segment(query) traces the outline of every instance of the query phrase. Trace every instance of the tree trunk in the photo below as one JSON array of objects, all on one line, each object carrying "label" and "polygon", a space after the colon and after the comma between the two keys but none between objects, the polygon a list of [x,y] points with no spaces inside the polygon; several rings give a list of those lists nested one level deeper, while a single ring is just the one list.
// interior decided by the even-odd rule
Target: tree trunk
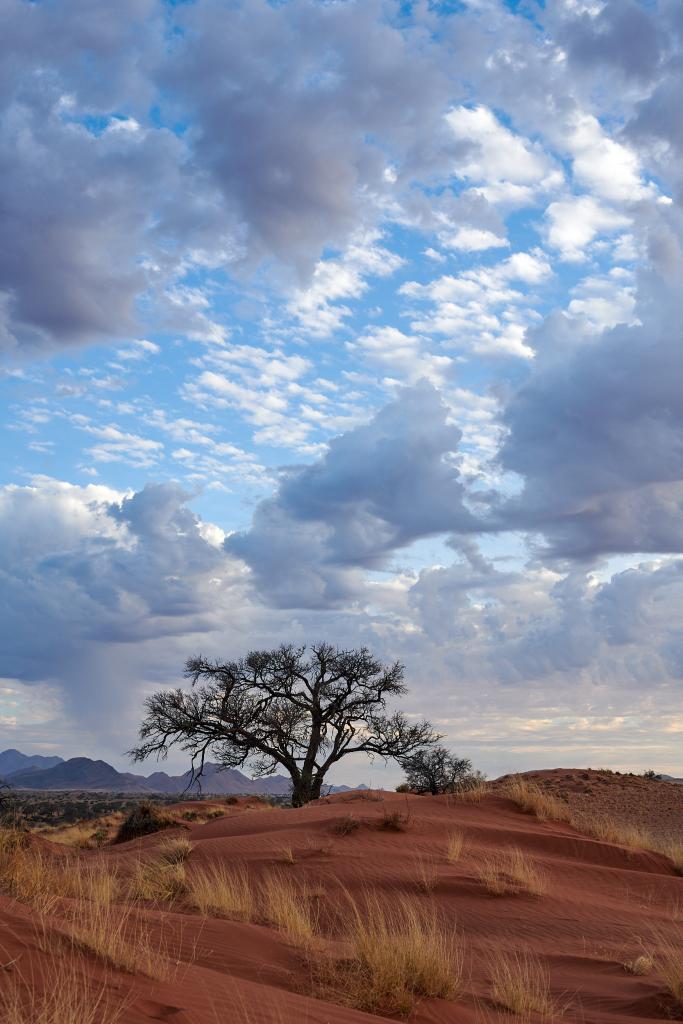
[{"label": "tree trunk", "polygon": [[313,779],[303,777],[293,784],[291,800],[293,807],[300,807],[320,797],[322,779]]}]

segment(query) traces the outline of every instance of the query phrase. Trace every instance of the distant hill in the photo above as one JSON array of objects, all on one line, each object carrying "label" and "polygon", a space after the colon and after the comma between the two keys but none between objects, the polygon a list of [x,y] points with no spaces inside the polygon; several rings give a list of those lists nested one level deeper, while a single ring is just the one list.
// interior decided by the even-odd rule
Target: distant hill
[{"label": "distant hill", "polygon": [[0,752],[0,778],[10,773],[27,770],[32,768],[49,769],[61,763],[63,759],[58,756],[27,755],[15,749],[11,748]]},{"label": "distant hill", "polygon": [[[19,770],[9,771],[0,769],[0,776],[15,788],[43,791],[79,791],[179,794],[187,791],[191,780],[190,771],[175,777],[159,770],[148,777],[119,771],[104,761],[79,756],[65,761],[59,758],[46,758],[42,760],[58,762],[50,766],[27,765],[25,761]],[[258,794],[287,796],[292,785],[287,777],[275,775],[261,779],[251,779],[236,769],[221,770],[219,765],[207,761],[200,784],[197,780],[189,791],[210,794]],[[349,786],[331,787],[331,792],[344,792],[350,790]],[[8,751],[14,754],[25,757],[17,751]]]}]

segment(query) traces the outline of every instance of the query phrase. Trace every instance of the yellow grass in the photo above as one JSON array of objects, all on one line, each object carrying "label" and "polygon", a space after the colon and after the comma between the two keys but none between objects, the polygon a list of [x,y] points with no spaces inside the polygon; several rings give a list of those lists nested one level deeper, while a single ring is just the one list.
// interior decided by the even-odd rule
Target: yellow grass
[{"label": "yellow grass", "polygon": [[489,972],[491,987],[491,997],[496,1004],[527,1020],[534,1014],[541,1014],[544,1021],[550,1021],[556,1018],[559,1012],[552,999],[550,992],[550,981],[548,969],[534,953],[515,953],[499,956],[490,963]]},{"label": "yellow grass", "polygon": [[659,851],[670,860],[675,870],[679,875],[683,875],[683,841],[671,838],[671,839],[661,841],[657,844]]},{"label": "yellow grass", "polygon": [[195,866],[187,878],[188,900],[202,915],[224,917],[240,921],[251,921],[255,916],[255,898],[248,874],[243,864],[227,866],[219,861],[202,866]]},{"label": "yellow grass", "polygon": [[454,863],[460,860],[462,855],[465,843],[464,833],[458,830],[450,833],[447,841],[446,860],[450,863]]},{"label": "yellow grass", "polygon": [[165,860],[154,860],[146,862],[138,862],[129,885],[129,894],[131,898],[140,900],[157,902],[172,901],[183,895],[187,889],[185,869],[183,862],[169,862]]},{"label": "yellow grass", "polygon": [[534,895],[541,895],[547,890],[547,877],[544,871],[537,866],[535,862],[518,847],[508,847],[490,853],[481,859],[478,869],[479,876],[488,893],[495,895],[526,893]]},{"label": "yellow grass", "polygon": [[654,961],[652,957],[646,954],[641,954],[633,959],[624,963],[624,969],[629,973],[638,976],[642,976],[650,973],[654,967]]},{"label": "yellow grass", "polygon": [[292,864],[296,863],[296,858],[293,849],[290,844],[283,847],[282,852],[281,860],[286,863]]},{"label": "yellow grass", "polygon": [[46,973],[38,984],[33,976],[25,977],[19,967],[4,978],[0,991],[0,1018],[4,1024],[114,1024],[122,1019],[126,1009],[125,1005],[108,1006],[106,1002],[106,985],[94,982],[88,975],[86,966],[79,957],[71,956],[61,957],[54,955],[46,964]]},{"label": "yellow grass", "polygon": [[274,925],[294,944],[306,948],[314,944],[317,924],[317,916],[310,892],[304,887],[292,881],[290,877],[281,871],[274,871],[264,877],[260,893],[262,915]]},{"label": "yellow grass", "polygon": [[487,783],[483,780],[475,780],[469,785],[460,789],[456,789],[447,796],[447,805],[452,801],[460,803],[470,803],[474,804],[479,803],[483,800],[489,791]]},{"label": "yellow grass", "polygon": [[68,920],[68,934],[75,948],[93,953],[110,967],[131,973],[142,973],[150,977],[161,980],[168,977],[169,965],[162,940],[154,937],[149,926],[137,912],[137,908],[132,904],[103,904],[78,901],[71,908]]},{"label": "yellow grass", "polygon": [[678,935],[676,942],[668,941],[660,944],[660,953],[657,959],[659,970],[669,993],[679,1004],[683,1005],[683,932]]},{"label": "yellow grass", "polygon": [[192,843],[188,840],[179,836],[178,838],[169,838],[163,841],[159,848],[159,858],[171,864],[183,863],[191,854],[193,847]]},{"label": "yellow grass", "polygon": [[505,786],[505,795],[516,803],[524,812],[533,814],[540,820],[569,821],[572,815],[568,806],[551,794],[546,792],[537,785],[519,776],[513,776]]},{"label": "yellow grass", "polygon": [[438,880],[438,873],[436,864],[432,859],[421,857],[415,859],[415,873],[418,888],[425,893],[431,893],[436,887]]},{"label": "yellow grass", "polygon": [[445,925],[434,906],[424,907],[405,897],[395,898],[389,903],[384,903],[375,896],[369,895],[362,905],[351,902],[352,929],[349,937],[352,953],[350,961],[340,975],[346,999],[358,1008],[372,1012],[409,1014],[419,996],[455,999],[462,989],[464,980],[464,953],[463,946],[454,929]]}]

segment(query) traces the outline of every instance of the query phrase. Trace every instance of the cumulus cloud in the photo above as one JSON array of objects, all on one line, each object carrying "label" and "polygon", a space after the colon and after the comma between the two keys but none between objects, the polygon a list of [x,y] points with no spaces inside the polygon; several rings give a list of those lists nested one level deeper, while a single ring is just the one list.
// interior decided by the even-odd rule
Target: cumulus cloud
[{"label": "cumulus cloud", "polygon": [[250,530],[227,537],[226,551],[247,561],[262,592],[276,605],[305,607],[331,605],[357,597],[360,585],[359,569],[383,567],[389,554],[421,537],[474,528],[476,519],[464,504],[464,489],[455,459],[462,432],[448,421],[447,409],[432,386],[425,382],[401,391],[396,399],[382,408],[371,421],[331,440],[327,454],[311,465],[286,472],[274,496],[258,505]]}]

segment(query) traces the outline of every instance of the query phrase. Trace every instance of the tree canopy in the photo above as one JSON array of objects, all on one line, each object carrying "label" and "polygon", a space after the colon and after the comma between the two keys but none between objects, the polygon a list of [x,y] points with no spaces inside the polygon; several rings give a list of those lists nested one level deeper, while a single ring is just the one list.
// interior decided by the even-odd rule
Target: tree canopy
[{"label": "tree canopy", "polygon": [[292,780],[292,802],[296,807],[318,798],[328,769],[343,757],[353,753],[402,760],[421,749],[430,747],[441,738],[427,721],[410,723],[401,711],[387,712],[388,701],[407,692],[401,663],[385,666],[365,648],[344,651],[324,642],[309,649],[286,644],[270,651],[253,651],[241,660],[222,662],[199,657],[189,659],[184,673],[192,685],[189,691],[178,689],[157,692],[145,700],[146,714],[139,732],[140,744],[130,752],[137,762],[155,754],[164,758],[173,744],[190,753],[194,778],[200,777],[208,752],[223,768],[249,767],[258,778],[283,768]]},{"label": "tree canopy", "polygon": [[451,791],[458,787],[472,770],[471,762],[467,759],[456,757],[446,748],[439,745],[417,751],[401,760],[406,776],[406,782],[410,789],[417,792],[436,794]]}]

